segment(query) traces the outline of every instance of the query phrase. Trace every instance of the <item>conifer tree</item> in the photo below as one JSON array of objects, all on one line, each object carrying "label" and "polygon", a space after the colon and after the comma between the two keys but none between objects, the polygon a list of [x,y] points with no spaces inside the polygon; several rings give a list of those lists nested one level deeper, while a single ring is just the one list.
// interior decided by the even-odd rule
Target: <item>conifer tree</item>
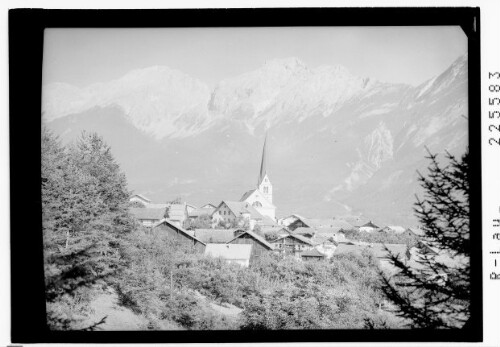
[{"label": "conifer tree", "polygon": [[61,145],[59,139],[44,128],[42,135],[42,206],[46,293],[49,325],[56,329],[66,329],[72,326],[78,315],[84,314],[84,305],[74,306],[88,294],[87,289],[115,274],[121,263],[119,248],[122,233],[131,229],[132,223],[128,213],[128,194],[125,177],[111,154],[110,149],[98,135],[83,133],[75,145],[68,149]]},{"label": "conifer tree", "polygon": [[428,159],[432,160],[426,177],[419,173],[419,180],[424,190],[424,199],[417,198],[414,210],[425,233],[423,240],[409,262],[390,253],[389,258],[399,272],[391,277],[383,274],[383,290],[387,298],[394,304],[396,313],[407,320],[412,328],[462,328],[469,318],[470,290],[469,185],[469,150],[459,159],[447,152],[446,156],[448,163],[444,165],[439,163],[437,155],[429,153]]}]

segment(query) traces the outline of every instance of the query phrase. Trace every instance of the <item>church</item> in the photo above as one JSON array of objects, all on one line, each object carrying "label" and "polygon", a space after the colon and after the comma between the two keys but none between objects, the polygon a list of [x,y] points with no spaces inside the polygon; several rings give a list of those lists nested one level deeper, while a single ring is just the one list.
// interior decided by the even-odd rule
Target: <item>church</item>
[{"label": "church", "polygon": [[264,143],[262,155],[260,170],[256,188],[248,191],[241,197],[240,202],[246,202],[257,210],[261,215],[270,217],[274,222],[276,219],[276,207],[273,203],[273,188],[267,172],[266,161],[267,163],[267,133]]}]

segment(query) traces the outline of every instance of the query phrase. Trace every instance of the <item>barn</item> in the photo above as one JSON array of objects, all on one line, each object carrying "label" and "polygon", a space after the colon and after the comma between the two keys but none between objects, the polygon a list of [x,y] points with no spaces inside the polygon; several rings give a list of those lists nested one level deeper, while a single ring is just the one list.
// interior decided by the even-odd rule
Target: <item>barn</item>
[{"label": "barn", "polygon": [[266,252],[273,250],[273,246],[269,243],[261,236],[251,231],[237,230],[235,233],[236,237],[232,240],[227,243],[232,244],[252,244],[251,262],[255,261],[259,257]]},{"label": "barn", "polygon": [[165,234],[179,241],[184,244],[190,245],[196,248],[199,252],[204,252],[206,244],[194,236],[190,232],[183,229],[177,226],[168,220],[165,219],[155,224],[152,228],[154,232],[160,232]]},{"label": "barn", "polygon": [[274,250],[287,254],[300,255],[300,253],[306,250],[309,250],[313,248],[313,244],[311,240],[307,238],[300,235],[293,234],[289,234],[274,241],[273,240]]}]

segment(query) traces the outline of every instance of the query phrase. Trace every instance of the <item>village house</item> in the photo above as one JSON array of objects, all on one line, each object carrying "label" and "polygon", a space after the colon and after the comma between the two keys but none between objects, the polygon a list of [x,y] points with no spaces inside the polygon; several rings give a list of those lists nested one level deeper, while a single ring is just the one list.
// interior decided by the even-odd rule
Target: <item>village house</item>
[{"label": "village house", "polygon": [[234,244],[249,244],[253,245],[252,250],[251,258],[251,262],[254,261],[265,253],[273,250],[273,246],[262,237],[254,232],[247,230],[248,231],[242,230],[235,230],[235,238],[227,243]]},{"label": "village house", "polygon": [[328,259],[332,257],[338,245],[338,241],[332,236],[329,234],[316,233],[311,240],[313,244],[315,249],[325,256]]},{"label": "village house", "polygon": [[221,258],[229,263],[233,263],[245,267],[249,267],[252,252],[253,244],[207,244],[204,255],[214,258]]},{"label": "village house", "polygon": [[425,235],[425,231],[418,227],[410,227],[406,229],[406,231],[416,236],[420,237]]},{"label": "village house", "polygon": [[378,230],[381,232],[391,233],[396,234],[403,234],[406,230],[404,227],[400,226],[387,226],[380,229]]},{"label": "village house", "polygon": [[343,220],[339,219],[318,219],[306,218],[296,215],[296,219],[288,225],[288,229],[292,230],[292,231],[298,228],[310,228],[315,230],[327,228],[337,228],[338,230],[342,229],[345,230],[349,230],[353,228],[353,226],[347,222]]},{"label": "village house", "polygon": [[193,247],[200,252],[204,252],[206,244],[200,240],[195,237],[192,233],[178,226],[167,219],[164,219],[152,226],[152,233],[161,233],[167,236],[173,240],[177,240],[179,242],[183,244],[188,245]]},{"label": "village house", "polygon": [[140,194],[134,194],[129,198],[129,202],[133,203],[134,202],[141,204],[145,207],[150,204],[152,203],[152,201],[146,197]]},{"label": "village house", "polygon": [[196,229],[192,231],[194,236],[200,240],[205,243],[227,243],[235,238],[235,229]]},{"label": "village house", "polygon": [[149,208],[145,207],[143,208],[130,208],[129,210],[132,215],[145,227],[150,227],[165,218],[166,208]]},{"label": "village house", "polygon": [[316,233],[315,229],[310,228],[306,227],[299,227],[290,232],[295,235],[299,235],[311,239]]},{"label": "village house", "polygon": [[215,207],[213,208],[198,208],[188,212],[188,218],[190,219],[194,219],[198,218],[202,216],[207,216],[211,217],[216,208]]},{"label": "village house", "polygon": [[185,204],[186,206],[186,212],[189,217],[189,214],[193,212],[193,211],[197,209],[197,207],[191,204],[187,203]]},{"label": "village house", "polygon": [[359,231],[362,232],[366,232],[370,233],[378,229],[380,229],[381,228],[370,221],[369,222],[359,227]]},{"label": "village house", "polygon": [[219,205],[215,210],[212,215],[213,224],[215,225],[222,221],[222,222],[227,223],[244,222],[242,221],[247,220],[251,229],[253,229],[256,223],[262,220],[263,217],[257,210],[247,203],[243,202],[229,201],[222,201]]},{"label": "village house", "polygon": [[300,235],[290,234],[283,237],[279,238],[272,242],[273,247],[276,252],[282,253],[286,255],[292,255],[299,256],[303,251],[312,249],[314,246],[311,240]]},{"label": "village house", "polygon": [[186,204],[184,203],[178,203],[174,204],[168,204],[167,209],[167,216],[168,220],[177,226],[181,228],[184,224],[184,222],[187,218],[187,213]]},{"label": "village house", "polygon": [[304,218],[296,214],[292,214],[292,215],[282,218],[281,217],[278,221],[278,224],[287,227],[292,223],[298,220],[298,219],[302,219]]},{"label": "village house", "polygon": [[134,204],[138,204],[142,207],[151,208],[161,208],[165,209],[166,208],[168,204],[164,203],[154,203],[148,198],[143,195],[139,194],[134,194],[129,198],[129,202],[134,205]]},{"label": "village house", "polygon": [[322,253],[317,250],[318,249],[312,248],[314,249],[304,251],[300,254],[301,260],[306,261],[319,261],[325,259],[326,256]]}]

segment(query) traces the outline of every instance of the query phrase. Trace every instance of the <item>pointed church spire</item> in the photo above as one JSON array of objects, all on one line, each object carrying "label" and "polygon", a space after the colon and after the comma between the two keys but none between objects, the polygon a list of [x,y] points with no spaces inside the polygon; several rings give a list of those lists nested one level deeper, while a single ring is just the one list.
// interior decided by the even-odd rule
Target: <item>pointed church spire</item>
[{"label": "pointed church spire", "polygon": [[257,187],[259,187],[267,172],[266,163],[266,156],[267,148],[266,150],[267,136],[267,132],[266,132],[264,144],[263,149],[261,162],[261,166],[258,180]]}]

